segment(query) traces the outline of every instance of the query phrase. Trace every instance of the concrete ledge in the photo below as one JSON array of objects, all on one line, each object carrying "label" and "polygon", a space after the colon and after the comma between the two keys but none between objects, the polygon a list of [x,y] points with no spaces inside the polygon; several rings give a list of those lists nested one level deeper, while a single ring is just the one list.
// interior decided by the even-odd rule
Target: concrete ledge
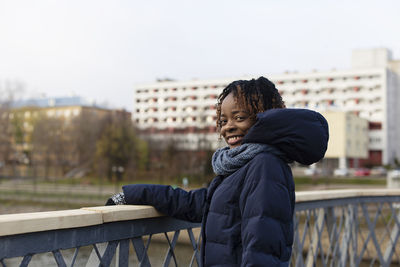
[{"label": "concrete ledge", "polygon": [[109,206],[89,207],[85,207],[81,209],[83,210],[92,211],[101,214],[104,223],[111,222],[127,220],[131,220],[148,218],[164,216],[164,215],[158,212],[155,208],[151,206],[139,205],[118,205],[116,206]]},{"label": "concrete ledge", "polygon": [[330,190],[312,191],[296,192],[296,203],[306,202],[313,201],[327,200],[345,198],[356,197],[379,196],[400,196],[400,189],[348,189],[342,190]]},{"label": "concrete ledge", "polygon": [[24,213],[18,214],[14,214],[0,215],[0,236],[19,234],[43,231],[89,226],[103,223],[102,222],[102,215],[92,211],[78,209],[76,210],[53,211],[47,212]]},{"label": "concrete ledge", "polygon": [[164,216],[151,206],[131,205],[120,205],[118,206],[110,206],[86,207],[74,210],[54,211],[16,214],[0,215],[0,236],[19,234],[51,230],[82,227],[118,221],[139,219]]}]

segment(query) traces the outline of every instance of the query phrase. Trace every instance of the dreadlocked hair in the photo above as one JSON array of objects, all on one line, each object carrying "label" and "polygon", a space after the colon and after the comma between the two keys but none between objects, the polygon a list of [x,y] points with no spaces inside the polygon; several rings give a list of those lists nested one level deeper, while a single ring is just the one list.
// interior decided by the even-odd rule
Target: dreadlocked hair
[{"label": "dreadlocked hair", "polygon": [[244,108],[249,111],[251,116],[255,118],[257,113],[263,112],[270,109],[285,108],[285,104],[281,96],[273,83],[266,78],[261,76],[257,79],[247,80],[240,80],[230,83],[227,87],[223,89],[222,93],[219,95],[216,108],[217,112],[217,122],[216,120],[217,129],[220,130],[221,126],[220,120],[221,114],[221,107],[222,103],[226,96],[232,93],[238,104],[242,108]]}]

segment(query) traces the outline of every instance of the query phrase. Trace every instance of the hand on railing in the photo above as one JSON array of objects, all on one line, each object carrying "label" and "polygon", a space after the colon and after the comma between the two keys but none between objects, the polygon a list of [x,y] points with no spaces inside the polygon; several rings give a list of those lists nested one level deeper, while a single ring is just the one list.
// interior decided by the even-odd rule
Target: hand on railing
[{"label": "hand on railing", "polygon": [[111,205],[122,205],[126,204],[125,197],[124,193],[122,192],[119,193],[114,195],[110,198],[109,198],[105,204],[106,206]]}]

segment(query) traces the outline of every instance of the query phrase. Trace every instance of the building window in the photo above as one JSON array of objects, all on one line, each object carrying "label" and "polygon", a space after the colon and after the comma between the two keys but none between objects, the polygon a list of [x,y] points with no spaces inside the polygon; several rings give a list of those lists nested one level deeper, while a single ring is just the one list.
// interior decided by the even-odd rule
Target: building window
[{"label": "building window", "polygon": [[215,94],[210,95],[206,96],[210,99],[217,99],[217,95]]},{"label": "building window", "polygon": [[379,122],[369,122],[369,130],[378,130],[382,129],[382,124]]}]

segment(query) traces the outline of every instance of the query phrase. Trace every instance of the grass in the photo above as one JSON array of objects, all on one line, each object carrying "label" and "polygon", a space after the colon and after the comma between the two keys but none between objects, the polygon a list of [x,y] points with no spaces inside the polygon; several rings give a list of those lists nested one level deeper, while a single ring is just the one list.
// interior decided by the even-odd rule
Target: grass
[{"label": "grass", "polygon": [[5,199],[7,200],[0,200],[1,204],[4,208],[4,206],[11,208],[10,209],[17,205],[22,206],[34,206],[52,208],[59,210],[62,209],[80,209],[83,205],[78,203],[58,202],[45,202],[41,201],[29,200]]},{"label": "grass", "polygon": [[97,199],[99,200],[104,199],[105,195],[95,194],[83,194],[63,193],[53,193],[35,192],[24,190],[0,190],[2,196],[7,195],[21,195],[26,198],[27,197],[35,197],[56,198],[61,198],[82,199]]},{"label": "grass", "polygon": [[361,185],[386,185],[386,179],[374,178],[368,178],[364,177],[360,178],[354,177],[347,177],[343,178],[333,177],[320,177],[316,178],[312,177],[308,177],[302,176],[304,177],[295,177],[294,180],[296,185],[315,185],[336,184]]},{"label": "grass", "polygon": [[145,180],[141,179],[137,180],[138,179],[130,180],[124,180],[116,182],[115,181],[111,181],[107,179],[103,179],[96,177],[84,177],[79,179],[75,178],[58,178],[55,180],[41,180],[36,182],[39,184],[49,184],[74,185],[78,185],[83,184],[83,185],[106,186],[117,186],[121,187],[122,185],[131,184],[164,184],[168,185],[170,184],[174,184],[174,182],[172,181],[165,181],[162,183],[155,179],[151,179]]}]

